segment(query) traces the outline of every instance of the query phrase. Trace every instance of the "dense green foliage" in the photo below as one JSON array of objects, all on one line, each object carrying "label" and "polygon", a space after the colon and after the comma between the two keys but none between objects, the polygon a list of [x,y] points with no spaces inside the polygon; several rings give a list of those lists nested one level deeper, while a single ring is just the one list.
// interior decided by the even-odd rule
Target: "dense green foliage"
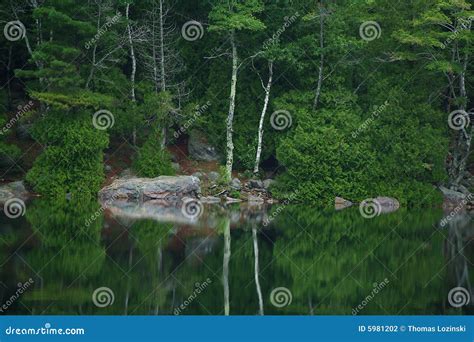
[{"label": "dense green foliage", "polygon": [[151,134],[143,146],[139,149],[137,158],[134,162],[133,167],[137,175],[145,177],[155,177],[163,175],[174,175],[176,171],[172,168],[170,153],[166,150],[162,149],[159,143],[160,139],[158,134]]},{"label": "dense green foliage", "polygon": [[[78,191],[95,193],[103,180],[102,163],[104,151],[115,153],[111,146],[132,145],[136,151],[133,167],[141,175],[150,177],[173,173],[166,146],[186,139],[190,131],[199,129],[224,156],[233,150],[233,168],[241,172],[255,169],[260,117],[264,112],[260,176],[266,173],[279,174],[275,194],[284,198],[297,190],[297,199],[327,206],[337,195],[356,201],[376,195],[394,196],[404,203],[419,205],[438,202],[439,196],[433,187],[444,184],[456,190],[470,186],[472,124],[463,130],[452,130],[448,124],[449,115],[453,110],[468,111],[472,106],[472,20],[474,13],[467,0],[415,0],[407,4],[384,0],[365,1],[345,0],[227,1],[148,0],[137,2],[85,2],[45,0],[39,4],[21,1],[21,6],[10,6],[10,0],[1,0],[5,20],[20,20],[25,27],[24,37],[17,39],[2,38],[0,51],[8,92],[2,93],[2,111],[12,117],[13,104],[31,98],[38,103],[37,111],[29,120],[36,126],[34,137],[43,150],[26,178],[37,191],[48,195]],[[112,112],[114,123],[101,132],[92,125],[92,115],[99,110]],[[273,128],[272,113],[282,110],[290,116],[291,125],[282,130]],[[18,158],[18,150],[5,144],[2,136],[0,154]],[[209,109],[190,116],[188,108],[210,103]],[[235,90],[235,112],[229,125],[229,114],[234,110],[231,89]],[[274,77],[270,88],[266,88],[271,72]],[[233,149],[229,148],[229,132],[232,136]]]}]

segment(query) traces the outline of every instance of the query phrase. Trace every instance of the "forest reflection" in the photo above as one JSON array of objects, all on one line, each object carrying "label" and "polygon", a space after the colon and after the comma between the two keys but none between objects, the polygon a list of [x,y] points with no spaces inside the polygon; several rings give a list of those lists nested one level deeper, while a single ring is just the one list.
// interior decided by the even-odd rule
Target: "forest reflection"
[{"label": "forest reflection", "polygon": [[[442,227],[438,224],[443,217],[442,210],[399,211],[369,219],[364,219],[356,208],[339,211],[321,211],[305,206],[286,206],[265,228],[263,223],[278,207],[208,205],[198,223],[188,224],[116,217],[109,209],[85,226],[86,221],[101,208],[98,203],[86,200],[54,201],[36,200],[29,204],[25,217],[16,220],[0,219],[1,301],[6,302],[16,290],[19,284],[33,278],[35,283],[3,314],[48,314],[191,315],[302,315],[353,314],[355,308],[364,303],[358,315],[375,314],[458,314],[471,312],[473,307],[454,308],[446,301],[450,288],[461,286],[471,291],[473,249],[471,243],[473,227],[471,215],[459,214]],[[114,302],[105,307],[95,306],[91,295],[98,287],[107,287],[113,291]],[[274,305],[270,294],[278,287],[286,288],[292,297],[284,307]],[[377,285],[386,280],[386,285],[374,296],[367,299]]]}]

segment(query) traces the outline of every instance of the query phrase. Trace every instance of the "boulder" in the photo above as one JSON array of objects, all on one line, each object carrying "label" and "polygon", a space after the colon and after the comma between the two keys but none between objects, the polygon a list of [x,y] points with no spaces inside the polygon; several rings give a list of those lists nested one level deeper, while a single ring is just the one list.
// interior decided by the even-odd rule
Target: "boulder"
[{"label": "boulder", "polygon": [[193,131],[189,137],[188,144],[188,148],[189,154],[191,158],[200,161],[216,161],[220,159],[220,157],[216,149],[208,143],[206,137],[201,132]]},{"label": "boulder", "polygon": [[18,198],[23,200],[28,198],[29,193],[26,189],[23,181],[17,181],[9,183],[1,185],[0,186],[0,203],[4,203],[8,200],[14,198]]},{"label": "boulder", "polygon": [[375,200],[380,206],[380,213],[390,213],[396,211],[400,208],[400,205],[398,200],[390,197],[379,196],[375,198]]},{"label": "boulder", "polygon": [[259,189],[265,188],[264,187],[263,182],[261,180],[257,180],[254,179],[250,180],[249,180],[248,184],[250,188]]},{"label": "boulder", "polygon": [[124,178],[117,179],[111,184],[103,188],[99,193],[99,197],[102,201],[106,200],[121,199],[136,200],[145,201],[153,199],[162,199],[170,201],[175,201],[185,197],[196,197],[200,192],[200,182],[198,178],[191,176],[162,176],[155,178]]},{"label": "boulder", "polygon": [[210,181],[214,183],[215,181],[216,183],[219,178],[219,173],[214,171],[210,171],[212,172],[209,172],[207,176],[209,180]]},{"label": "boulder", "polygon": [[234,180],[233,178],[230,184],[230,187],[234,190],[240,191],[242,188],[241,182],[238,178],[234,178]]},{"label": "boulder", "polygon": [[348,208],[354,205],[354,203],[341,197],[336,197],[335,200],[335,208],[336,210],[340,210]]},{"label": "boulder", "polygon": [[201,172],[196,172],[191,175],[193,176],[200,179],[201,180],[204,176],[205,175]]},{"label": "boulder", "polygon": [[275,183],[275,180],[271,179],[265,179],[263,182],[263,187],[265,190],[269,190],[271,186]]}]

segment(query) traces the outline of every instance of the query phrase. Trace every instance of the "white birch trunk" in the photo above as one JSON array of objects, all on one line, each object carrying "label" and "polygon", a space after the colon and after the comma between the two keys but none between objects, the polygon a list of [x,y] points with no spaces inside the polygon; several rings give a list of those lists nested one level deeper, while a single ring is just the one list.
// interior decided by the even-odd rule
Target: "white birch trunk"
[{"label": "white birch trunk", "polygon": [[238,62],[238,58],[237,49],[235,41],[235,34],[233,31],[230,36],[232,48],[232,70],[231,89],[229,103],[229,108],[227,120],[226,125],[227,150],[226,173],[226,177],[229,182],[232,178],[233,156],[234,145],[233,142],[233,121],[235,109],[235,103],[237,82]]},{"label": "white birch trunk", "polygon": [[273,61],[269,61],[268,64],[269,72],[269,76],[267,85],[265,88],[265,95],[264,104],[261,115],[259,124],[258,133],[258,137],[256,157],[254,169],[254,174],[258,173],[261,156],[263,137],[263,133],[264,133],[263,129],[264,123],[265,118],[268,107],[269,100],[273,77]]},{"label": "white birch trunk", "polygon": [[315,110],[319,104],[319,100],[321,92],[323,77],[324,59],[324,55],[323,51],[324,47],[324,20],[323,11],[322,0],[321,1],[319,5],[320,12],[319,10],[320,16],[320,47],[321,51],[320,62],[318,78],[318,80],[313,106],[313,110]]}]

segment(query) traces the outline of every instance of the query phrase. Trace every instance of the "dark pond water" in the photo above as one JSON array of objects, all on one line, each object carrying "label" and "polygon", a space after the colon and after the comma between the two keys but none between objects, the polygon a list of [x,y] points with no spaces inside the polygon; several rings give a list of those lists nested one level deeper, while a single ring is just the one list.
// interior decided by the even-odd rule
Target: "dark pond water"
[{"label": "dark pond water", "polygon": [[458,215],[441,227],[439,223],[444,216],[441,210],[400,211],[367,219],[362,217],[357,208],[340,211],[323,211],[303,206],[206,206],[199,220],[185,221],[168,214],[169,223],[156,221],[149,208],[109,208],[104,211],[98,204],[81,201],[52,202],[37,200],[27,204],[25,215],[15,219],[0,216],[0,294],[1,314],[184,315],[262,315],[390,314],[471,314],[471,301],[459,308],[453,307],[448,299],[450,290],[459,286],[464,287],[470,296],[474,257],[473,252],[474,222],[471,216]]}]

